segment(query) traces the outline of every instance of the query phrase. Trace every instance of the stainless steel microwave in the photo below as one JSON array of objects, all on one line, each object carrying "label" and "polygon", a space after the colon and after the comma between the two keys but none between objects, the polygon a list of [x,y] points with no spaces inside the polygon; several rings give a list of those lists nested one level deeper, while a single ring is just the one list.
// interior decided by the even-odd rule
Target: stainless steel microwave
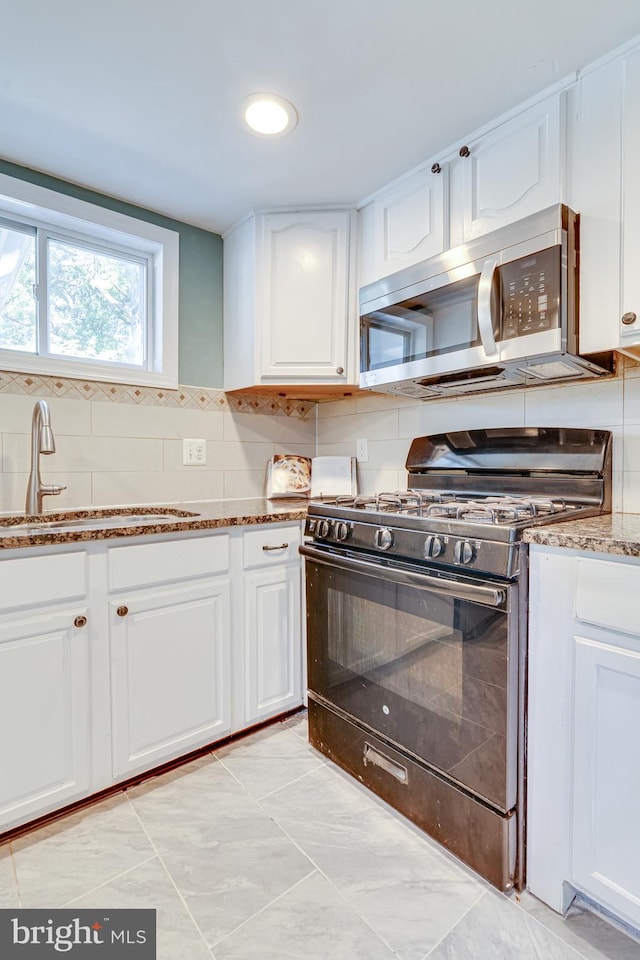
[{"label": "stainless steel microwave", "polygon": [[366,286],[360,292],[361,387],[425,399],[504,388],[598,377],[612,372],[612,354],[584,358],[579,355],[578,299],[578,215],[559,204]]}]

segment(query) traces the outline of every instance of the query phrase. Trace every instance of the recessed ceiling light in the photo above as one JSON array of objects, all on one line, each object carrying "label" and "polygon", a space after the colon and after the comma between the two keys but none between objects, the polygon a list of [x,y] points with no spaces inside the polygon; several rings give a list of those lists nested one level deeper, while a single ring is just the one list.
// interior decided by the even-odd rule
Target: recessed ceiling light
[{"label": "recessed ceiling light", "polygon": [[278,95],[266,93],[256,93],[245,98],[242,102],[242,113],[244,121],[253,132],[266,136],[273,136],[288,133],[296,126],[298,119],[297,112],[291,103]]}]

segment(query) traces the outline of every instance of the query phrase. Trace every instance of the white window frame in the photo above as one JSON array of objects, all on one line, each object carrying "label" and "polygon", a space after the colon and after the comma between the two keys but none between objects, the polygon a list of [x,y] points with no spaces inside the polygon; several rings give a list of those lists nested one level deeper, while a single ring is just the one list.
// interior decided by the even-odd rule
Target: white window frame
[{"label": "white window frame", "polygon": [[0,216],[59,231],[66,238],[128,251],[148,260],[149,337],[148,342],[147,368],[80,358],[54,357],[0,348],[0,370],[138,385],[178,388],[178,279],[179,235],[175,232],[33,184],[0,174]]}]

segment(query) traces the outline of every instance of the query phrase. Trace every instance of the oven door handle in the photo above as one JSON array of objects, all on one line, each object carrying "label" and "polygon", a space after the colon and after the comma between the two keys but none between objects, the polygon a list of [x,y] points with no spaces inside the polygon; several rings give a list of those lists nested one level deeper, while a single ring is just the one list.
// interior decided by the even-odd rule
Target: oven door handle
[{"label": "oven door handle", "polygon": [[458,599],[471,601],[494,607],[500,607],[505,604],[507,593],[506,589],[452,580],[448,580],[426,574],[412,572],[356,558],[326,554],[309,545],[300,545],[299,550],[300,554],[319,564],[380,578],[397,583],[411,586]]}]

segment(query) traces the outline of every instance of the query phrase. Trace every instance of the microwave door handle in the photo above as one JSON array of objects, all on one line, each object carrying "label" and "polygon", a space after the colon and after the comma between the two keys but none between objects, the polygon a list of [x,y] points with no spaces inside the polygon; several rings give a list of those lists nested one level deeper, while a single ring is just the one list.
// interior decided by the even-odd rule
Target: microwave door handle
[{"label": "microwave door handle", "polygon": [[478,325],[480,336],[485,353],[490,356],[498,352],[493,330],[493,319],[491,307],[491,296],[494,276],[497,266],[497,261],[489,259],[484,262],[479,281],[477,307]]}]

